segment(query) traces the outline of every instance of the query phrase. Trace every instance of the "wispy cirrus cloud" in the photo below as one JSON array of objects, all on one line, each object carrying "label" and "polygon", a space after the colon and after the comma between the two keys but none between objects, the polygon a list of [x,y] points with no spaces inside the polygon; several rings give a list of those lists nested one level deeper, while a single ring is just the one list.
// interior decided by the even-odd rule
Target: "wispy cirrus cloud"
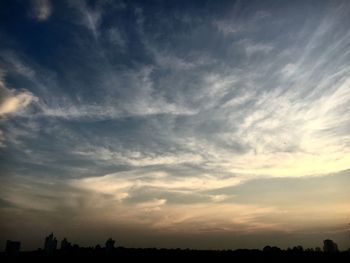
[{"label": "wispy cirrus cloud", "polygon": [[102,10],[98,7],[94,9],[89,8],[87,2],[82,0],[83,1],[70,1],[69,4],[78,11],[79,16],[80,14],[80,19],[78,18],[79,23],[89,29],[92,33],[95,39],[97,39],[99,35],[99,33],[98,28],[101,21]]},{"label": "wispy cirrus cloud", "polygon": [[[321,190],[328,186],[320,178],[339,181],[339,172],[350,168],[349,106],[350,102],[349,30],[347,26],[349,5],[343,2],[321,6],[316,13],[309,3],[292,4],[288,10],[282,6],[238,3],[233,6],[216,6],[210,12],[204,8],[194,11],[189,7],[185,10],[126,3],[73,1],[55,6],[55,10],[65,10],[64,25],[52,29],[59,41],[50,41],[52,36],[43,35],[51,49],[28,52],[28,48],[9,48],[0,51],[1,65],[7,70],[1,79],[1,126],[0,141],[2,164],[7,177],[0,198],[19,207],[28,214],[33,210],[54,215],[63,210],[78,220],[88,217],[92,225],[105,221],[173,232],[218,233],[252,233],[256,231],[285,231],[295,234],[305,212],[312,218],[320,218],[319,228],[340,224],[349,208],[344,202],[347,192],[334,184],[327,194],[332,197],[336,188],[342,193],[330,202],[324,207],[317,203],[317,196],[325,202],[325,193],[314,192],[313,201],[302,207],[289,204],[288,195],[304,203],[291,193],[283,195],[278,189],[284,189],[293,180],[312,180]],[[253,184],[272,185],[285,179],[268,193]],[[27,182],[34,190],[27,189],[18,182],[26,176],[32,180]],[[50,194],[45,190],[51,183],[58,189]],[[326,213],[330,208],[337,216],[332,219]],[[295,192],[311,191],[314,187],[308,186],[309,191],[299,187]],[[33,39],[38,43],[43,43],[40,35]],[[16,196],[16,186],[24,196]],[[309,229],[313,228],[311,221],[304,224]],[[36,195],[43,188],[43,196]]]},{"label": "wispy cirrus cloud", "polygon": [[[6,105],[6,109],[33,101],[37,109],[30,117],[50,117],[67,120],[101,120],[143,117],[150,117],[150,125],[160,135],[165,128],[176,148],[183,148],[181,154],[194,157],[190,160],[206,160],[205,167],[224,169],[230,173],[253,174],[264,176],[302,176],[343,170],[347,168],[348,156],[346,145],[348,138],[345,134],[335,138],[331,132],[341,125],[345,127],[349,119],[342,113],[348,100],[348,81],[349,67],[345,64],[348,44],[347,32],[341,28],[334,30],[338,20],[326,15],[320,24],[314,25],[312,19],[295,40],[306,42],[306,48],[301,52],[296,47],[296,42],[290,42],[287,47],[277,38],[272,46],[250,38],[251,30],[248,26],[242,41],[222,47],[234,57],[237,52],[248,56],[243,57],[249,64],[241,63],[239,68],[227,60],[222,60],[220,52],[205,52],[192,50],[190,45],[186,55],[181,49],[169,49],[169,42],[155,42],[153,35],[157,32],[148,32],[147,21],[143,11],[139,8],[135,15],[136,22],[134,26],[145,52],[151,56],[151,63],[131,69],[114,70],[113,65],[106,57],[100,56],[101,44],[93,44],[82,47],[82,54],[88,53],[97,58],[96,63],[89,66],[94,73],[93,77],[87,76],[88,82],[76,81],[73,85],[78,87],[91,84],[95,87],[90,89],[93,98],[86,93],[76,94],[61,91],[57,79],[45,84],[38,76],[41,70],[33,70],[16,60],[10,60],[16,72],[32,80],[35,85],[40,86],[45,90],[50,84],[50,92],[56,91],[60,96],[48,96],[32,100],[29,93],[24,93],[18,97],[14,96]],[[150,153],[147,164],[168,164],[168,159],[158,156],[149,149]],[[315,57],[326,43],[319,40],[339,35],[329,49]],[[84,13],[91,9],[85,2],[80,2],[76,7]],[[255,17],[251,21],[242,18],[242,23],[253,24]],[[81,63],[90,62],[89,58],[82,56]],[[154,115],[168,115],[167,121]],[[306,34],[315,27],[316,31],[311,35]],[[103,14],[103,6],[98,6],[99,13]],[[181,34],[173,35],[175,43]],[[116,152],[111,154],[123,156],[124,152]],[[81,74],[74,68],[70,69],[75,74]],[[321,77],[316,78],[320,71],[324,73]],[[252,55],[257,53],[264,54],[258,57]],[[343,14],[337,8],[333,12]],[[175,156],[171,152],[163,156]],[[267,25],[261,23],[261,30]],[[158,140],[150,135],[153,141]],[[220,39],[226,36],[216,36]],[[197,42],[191,39],[193,45]]]},{"label": "wispy cirrus cloud", "polygon": [[41,22],[45,21],[49,19],[53,11],[53,9],[52,4],[50,0],[31,0],[31,16],[37,20],[37,21]]}]

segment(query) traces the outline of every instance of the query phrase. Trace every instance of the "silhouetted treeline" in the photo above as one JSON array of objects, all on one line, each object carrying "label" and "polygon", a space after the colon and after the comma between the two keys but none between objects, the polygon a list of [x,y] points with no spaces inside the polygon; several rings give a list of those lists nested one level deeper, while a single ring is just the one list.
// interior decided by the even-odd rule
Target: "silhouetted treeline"
[{"label": "silhouetted treeline", "polygon": [[310,248],[305,249],[301,246],[297,246],[283,250],[274,246],[265,246],[263,250],[253,249],[223,250],[202,250],[180,249],[135,249],[131,248],[115,247],[115,240],[109,238],[105,243],[104,247],[99,246],[85,248],[75,244],[71,244],[65,237],[61,242],[60,249],[57,249],[58,241],[52,233],[44,239],[44,249],[28,252],[20,252],[21,245],[19,241],[14,241],[8,240],[6,244],[5,252],[0,254],[0,262],[12,261],[21,262],[63,262],[67,261],[100,262],[124,262],[159,261],[164,262],[190,260],[196,261],[200,260],[218,262],[216,261],[245,262],[296,262],[300,261],[315,262],[345,262],[350,263],[350,249],[347,251],[340,252],[336,243],[329,239],[323,240],[323,248],[318,247],[314,249]]},{"label": "silhouetted treeline", "polygon": [[52,255],[47,255],[44,250],[40,250],[29,252],[21,252],[16,257],[6,256],[5,253],[1,253],[0,261],[5,262],[14,258],[18,262],[62,262],[74,260],[81,262],[133,262],[134,259],[137,262],[148,262],[148,260],[165,262],[174,261],[181,261],[188,260],[196,262],[200,260],[215,262],[223,261],[228,262],[296,262],[300,261],[315,262],[350,262],[350,252],[346,251],[347,252],[328,253],[320,251],[299,251],[291,249],[289,250],[274,250],[268,251],[243,249],[235,250],[224,250],[220,251],[210,250],[171,249],[141,249],[125,248],[119,247],[108,250],[104,248],[83,248],[73,247],[68,250],[56,250]]}]

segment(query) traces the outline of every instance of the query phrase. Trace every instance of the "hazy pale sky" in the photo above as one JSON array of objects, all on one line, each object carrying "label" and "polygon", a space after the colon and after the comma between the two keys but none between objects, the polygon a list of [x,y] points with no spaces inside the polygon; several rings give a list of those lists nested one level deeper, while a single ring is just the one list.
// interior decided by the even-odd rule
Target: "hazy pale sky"
[{"label": "hazy pale sky", "polygon": [[343,249],[350,247],[350,61],[350,1],[88,1],[78,0],[56,1],[45,0],[0,2],[0,246],[8,239],[21,240],[24,250],[42,246],[45,235],[53,230],[59,239],[66,237],[71,241],[83,245],[103,244],[108,237],[113,237],[119,245],[129,247],[180,247],[224,249],[229,248],[261,248],[266,245],[315,247],[322,246],[322,239],[331,238]]}]

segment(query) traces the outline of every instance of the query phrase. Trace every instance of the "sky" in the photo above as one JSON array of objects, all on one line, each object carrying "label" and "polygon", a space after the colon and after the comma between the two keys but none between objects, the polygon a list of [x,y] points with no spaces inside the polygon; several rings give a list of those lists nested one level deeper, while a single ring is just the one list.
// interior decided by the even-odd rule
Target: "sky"
[{"label": "sky", "polygon": [[7,239],[21,240],[23,250],[42,247],[45,236],[53,231],[59,240],[65,237],[72,242],[87,246],[101,245],[112,236],[118,246],[212,249],[262,248],[267,244],[284,248],[300,245],[307,247],[322,247],[323,239],[332,238],[342,250],[350,247],[350,15],[350,1],[94,1],[72,0],[64,1],[34,0],[30,1],[5,0],[0,3],[0,245],[4,247]]}]

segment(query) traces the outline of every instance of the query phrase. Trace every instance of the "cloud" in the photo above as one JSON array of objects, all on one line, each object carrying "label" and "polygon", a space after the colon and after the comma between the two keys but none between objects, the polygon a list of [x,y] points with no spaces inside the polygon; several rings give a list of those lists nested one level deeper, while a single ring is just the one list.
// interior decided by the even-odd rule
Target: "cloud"
[{"label": "cloud", "polygon": [[[349,210],[340,197],[332,204],[307,203],[304,208],[293,206],[285,208],[267,193],[250,186],[258,179],[261,185],[284,179],[305,180],[332,176],[339,171],[348,169],[350,161],[349,77],[350,71],[349,30],[346,26],[348,6],[324,7],[327,12],[314,12],[313,7],[293,5],[288,9],[273,6],[265,11],[254,5],[247,8],[236,6],[233,10],[223,4],[218,6],[217,12],[201,13],[184,10],[182,19],[170,9],[152,5],[114,7],[111,1],[96,2],[71,1],[65,17],[65,27],[52,27],[52,32],[60,36],[73,33],[67,41],[50,43],[50,68],[43,61],[42,53],[19,48],[14,51],[0,51],[1,61],[9,74],[1,77],[0,157],[5,160],[2,164],[11,175],[17,174],[34,180],[25,182],[32,187],[4,181],[4,188],[8,187],[0,197],[7,202],[12,201],[24,214],[34,210],[46,215],[64,214],[93,225],[128,224],[146,229],[206,233],[252,233],[257,230],[297,232],[304,214],[308,218],[322,218],[324,225],[338,224]],[[336,218],[331,219],[326,209],[337,212]],[[24,36],[24,46],[32,42]],[[307,223],[308,230],[312,228],[311,219]],[[16,195],[16,186],[23,195]],[[246,191],[243,199],[239,189]],[[283,200],[290,205],[287,194]],[[282,190],[289,182],[278,186]],[[274,189],[275,196],[282,195]]]},{"label": "cloud", "polygon": [[115,196],[117,200],[120,200],[119,196],[127,194],[128,197],[130,195],[129,191],[133,189],[145,188],[158,189],[167,192],[177,191],[182,192],[191,192],[213,190],[225,187],[234,186],[240,183],[242,179],[234,176],[220,179],[212,175],[206,174],[200,174],[200,176],[188,176],[184,177],[172,175],[163,171],[149,171],[136,170],[129,172],[123,172],[105,175],[104,176],[94,177],[73,180],[69,183],[75,187],[88,190],[95,192],[107,194]]},{"label": "cloud", "polygon": [[[37,229],[37,224],[46,226],[46,231],[54,226],[59,222],[64,231],[60,235],[65,235],[72,227],[77,228],[81,231],[86,228],[95,229],[101,234],[101,225],[110,226],[108,233],[113,229],[120,234],[119,227],[128,229],[127,236],[134,235],[134,231],[138,232],[140,236],[148,230],[153,234],[160,233],[170,235],[174,234],[182,240],[181,244],[185,247],[196,247],[197,242],[204,238],[211,240],[215,236],[222,239],[223,245],[232,248],[232,243],[224,238],[225,235],[244,238],[250,240],[265,234],[269,236],[264,238],[262,245],[269,241],[282,242],[286,247],[291,243],[303,240],[303,245],[313,241],[303,239],[300,235],[305,232],[321,234],[315,238],[315,243],[320,242],[322,235],[328,234],[333,230],[338,229],[333,235],[338,238],[344,233],[346,227],[345,223],[349,212],[348,193],[346,187],[349,176],[345,173],[330,177],[316,178],[310,178],[303,182],[295,179],[279,179],[275,181],[261,181],[226,189],[226,193],[235,193],[234,199],[222,200],[228,196],[221,194],[213,195],[213,201],[178,203],[171,202],[171,195],[163,195],[151,188],[145,192],[138,186],[132,194],[118,199],[116,193],[125,186],[122,182],[114,180],[119,176],[109,177],[93,178],[89,181],[75,181],[71,186],[59,179],[48,176],[40,179],[32,176],[16,176],[6,177],[2,179],[4,183],[0,187],[0,199],[12,209],[4,209],[0,207],[3,216],[8,218],[11,211],[17,211],[17,216],[13,219],[18,223],[10,225],[11,220],[4,221],[8,229],[17,229],[25,230],[28,225]],[[154,193],[149,198],[132,202],[127,199],[136,193],[146,194],[148,192]],[[187,232],[193,239],[192,243],[184,245],[183,241]],[[142,246],[150,246],[154,243],[144,240]],[[80,188],[84,183],[93,187]],[[73,232],[72,237],[78,238],[77,232]],[[123,245],[126,239],[120,237],[120,241]],[[158,246],[166,246],[160,240]],[[298,203],[290,199],[295,197]],[[319,223],[315,227],[315,218]],[[186,199],[192,199],[190,194]],[[63,231],[59,227],[56,231]],[[238,246],[243,245],[238,241]],[[108,181],[114,183],[108,185]],[[100,182],[104,182],[103,188]]]},{"label": "cloud", "polygon": [[126,47],[126,41],[124,37],[118,29],[119,28],[113,27],[109,29],[107,35],[108,33],[108,37],[111,43],[117,46],[122,50],[124,50]]},{"label": "cloud", "polygon": [[240,32],[244,30],[244,26],[241,24],[237,23],[233,21],[232,22],[219,20],[214,22],[214,26],[216,26],[218,30],[226,36],[232,35]]},{"label": "cloud", "polygon": [[[147,27],[148,18],[140,7],[134,20],[135,40],[139,45],[139,51],[144,57],[142,62],[135,60],[130,67],[119,63],[119,59],[107,59],[104,50],[116,56],[102,40],[98,43],[91,41],[79,47],[78,61],[83,66],[78,68],[67,62],[62,74],[45,82],[39,77],[48,73],[38,67],[35,71],[21,63],[12,63],[17,72],[28,77],[45,90],[42,94],[43,98],[36,103],[37,111],[29,113],[27,118],[38,119],[45,118],[57,121],[57,126],[66,126],[60,121],[71,120],[78,123],[114,120],[118,124],[140,118],[140,122],[132,127],[140,131],[129,145],[130,150],[112,144],[123,140],[123,133],[106,134],[105,140],[113,141],[109,147],[107,142],[102,146],[95,142],[71,151],[79,161],[90,160],[100,165],[155,166],[172,166],[192,162],[196,167],[201,166],[206,172],[225,171],[228,175],[237,174],[243,177],[307,176],[334,172],[346,169],[348,165],[347,135],[334,137],[334,133],[340,125],[346,129],[348,121],[342,111],[349,100],[347,75],[349,70],[345,63],[348,34],[343,28],[335,29],[336,19],[327,16],[320,24],[308,23],[299,37],[285,44],[277,33],[269,40],[251,38],[251,27],[235,43],[212,33],[215,28],[199,28],[195,25],[186,27],[187,31],[199,35],[185,34],[188,39],[185,50],[181,41],[184,35],[181,28],[169,36],[172,40],[158,41],[156,36],[164,34],[164,27]],[[100,20],[105,18],[106,6],[99,5],[91,7],[84,2],[71,3],[82,15],[95,9]],[[203,36],[212,35],[215,41],[224,42],[220,49],[212,49],[199,39]],[[11,99],[9,105],[15,108],[30,102],[29,93]],[[234,20],[251,25],[251,19],[227,17],[219,20],[229,24]],[[324,49],[325,38],[334,40],[330,49]],[[270,24],[260,22],[255,32],[259,32]],[[101,27],[101,33],[112,29],[109,25],[105,28],[99,23],[92,23]],[[117,36],[124,32],[123,26],[118,25]],[[296,42],[305,44],[305,49],[299,50]],[[106,124],[105,130],[114,130],[113,124]],[[218,19],[209,16],[207,25]],[[274,56],[254,56],[258,54],[269,54],[273,52]],[[86,39],[79,31],[76,38]],[[315,26],[318,33],[310,35]],[[126,42],[131,37],[123,33]],[[84,76],[78,79],[71,76]],[[132,156],[137,152],[141,156]]]},{"label": "cloud", "polygon": [[160,211],[165,204],[166,204],[167,200],[165,199],[155,199],[153,200],[139,203],[138,206],[139,207],[145,211],[147,214],[147,212]]},{"label": "cloud", "polygon": [[[6,72],[0,69],[0,123],[5,120],[5,124],[7,122],[9,117],[12,117],[20,115],[26,115],[26,110],[30,104],[35,103],[33,102],[38,102],[38,97],[34,96],[30,91],[24,90],[19,90],[11,89],[7,88],[5,81]],[[6,144],[5,141],[12,140],[16,143],[15,132],[13,131],[8,134],[6,130],[6,125],[1,127],[0,128],[0,148],[5,148]]]},{"label": "cloud", "polygon": [[50,0],[31,0],[31,14],[37,21],[42,22],[43,22],[49,19],[53,11],[52,5]]},{"label": "cloud", "polygon": [[12,95],[11,95],[3,100],[0,106],[0,115],[3,115],[19,111],[27,107],[31,102],[35,101],[35,98],[31,93],[27,92],[22,92],[16,93],[18,94],[12,92]]},{"label": "cloud", "polygon": [[[74,217],[80,217],[84,214],[90,219],[90,223],[95,224],[104,221],[105,223],[112,222],[129,226],[138,225],[158,231],[166,231],[182,233],[189,232],[195,234],[211,228],[219,228],[229,232],[240,231],[256,231],[274,227],[266,223],[261,223],[255,222],[254,217],[276,211],[273,207],[260,207],[252,205],[228,204],[223,204],[217,203],[213,206],[204,203],[183,205],[179,204],[168,204],[167,198],[151,198],[151,199],[134,203],[126,203],[127,195],[118,196],[118,191],[126,186],[121,182],[118,184],[113,184],[106,188],[101,188],[100,182],[107,178],[93,178],[89,181],[81,181],[82,185],[76,181],[68,188],[58,181],[55,182],[42,178],[41,182],[31,177],[24,179],[21,177],[12,177],[12,179],[6,178],[7,181],[17,181],[16,187],[12,188],[7,185],[1,187],[1,196],[3,200],[11,200],[10,203],[27,211],[34,211],[55,214],[63,209],[67,212],[62,219],[66,222],[72,212],[76,214]],[[30,189],[26,188],[24,183],[30,183],[33,187]],[[18,190],[22,192],[21,196],[15,195]],[[80,206],[79,213],[76,213],[77,206]],[[89,187],[80,188],[84,184]],[[39,190],[46,186],[46,190]],[[20,183],[16,180],[22,180]]]},{"label": "cloud", "polygon": [[[87,28],[92,34],[95,40],[98,40],[101,34],[100,29],[100,24],[102,23],[103,15],[108,12],[114,9],[115,10],[123,9],[127,6],[122,2],[114,2],[113,5],[107,1],[102,1],[98,2],[94,5],[90,5],[88,1],[82,0],[73,1],[68,1],[70,7],[77,11],[73,21],[78,24]],[[113,43],[123,44],[121,37],[115,29],[111,29],[108,36]]]},{"label": "cloud", "polygon": [[273,46],[271,45],[259,43],[252,43],[252,42],[248,40],[246,41],[242,41],[243,46],[244,45],[247,56],[250,56],[257,53],[261,53],[266,54],[273,50]]},{"label": "cloud", "polygon": [[31,92],[27,91],[18,91],[9,89],[5,86],[4,77],[5,73],[1,71],[0,80],[0,116],[3,116],[12,113],[20,112],[26,108],[27,106],[33,102],[38,100],[38,98],[34,96]]},{"label": "cloud", "polygon": [[288,78],[289,77],[293,76],[294,74],[297,70],[297,66],[293,64],[289,63],[287,64],[282,68],[281,72],[284,76]]},{"label": "cloud", "polygon": [[98,148],[91,145],[85,149],[81,147],[79,150],[74,151],[74,154],[77,154],[79,156],[85,157],[89,159],[106,161],[110,163],[122,164],[131,165],[137,167],[159,165],[176,165],[186,163],[196,164],[200,164],[203,160],[201,156],[194,154],[186,153],[176,153],[172,154],[156,155],[152,153],[147,154],[143,152],[138,151],[134,151],[122,148],[111,150],[111,148],[100,147]]},{"label": "cloud", "polygon": [[4,144],[5,138],[5,137],[2,131],[0,129],[0,148],[4,148],[5,146],[5,142]]},{"label": "cloud", "polygon": [[41,115],[69,119],[115,119],[136,116],[150,116],[159,114],[180,115],[188,115],[193,114],[192,110],[170,102],[160,95],[155,92],[154,85],[152,78],[153,71],[153,67],[146,66],[135,70],[129,70],[118,72],[110,72],[108,68],[98,69],[96,75],[98,79],[98,83],[94,83],[110,95],[106,97],[96,98],[97,102],[90,104],[82,102],[75,103],[68,98],[62,98],[62,101],[57,100],[51,105],[41,103],[39,106],[42,111]]}]

